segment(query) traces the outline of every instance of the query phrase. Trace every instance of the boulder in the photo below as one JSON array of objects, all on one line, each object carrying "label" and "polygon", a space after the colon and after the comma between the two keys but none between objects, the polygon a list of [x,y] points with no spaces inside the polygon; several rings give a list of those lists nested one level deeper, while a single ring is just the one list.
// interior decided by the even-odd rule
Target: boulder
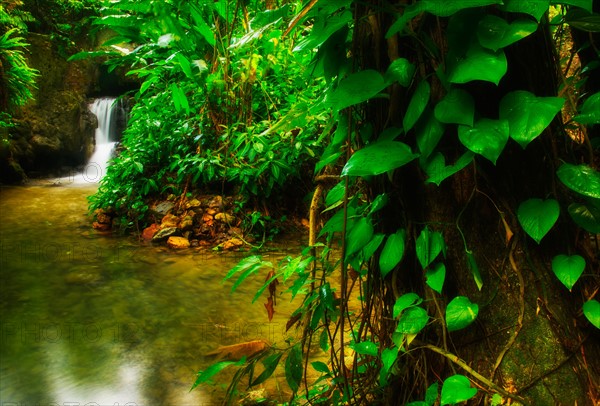
[{"label": "boulder", "polygon": [[158,231],[152,238],[152,242],[159,243],[157,242],[162,242],[166,241],[169,237],[174,236],[180,235],[180,231],[178,228],[174,227],[170,227],[168,228],[164,228]]},{"label": "boulder", "polygon": [[244,242],[239,238],[234,237],[226,241],[220,245],[223,250],[229,250],[243,246]]},{"label": "boulder", "polygon": [[183,231],[187,231],[192,229],[193,227],[193,222],[194,224],[193,217],[190,215],[186,215],[181,221],[179,225],[179,229],[180,227]]},{"label": "boulder", "polygon": [[174,203],[169,201],[164,201],[159,203],[155,206],[150,209],[150,213],[156,216],[157,217],[162,218],[171,211],[174,207]]},{"label": "boulder", "polygon": [[179,222],[179,218],[176,216],[171,214],[167,214],[162,218],[160,228],[164,229],[165,228],[177,227],[177,226]]},{"label": "boulder", "polygon": [[142,238],[147,241],[150,241],[159,230],[159,225],[157,224],[153,224],[148,227],[145,228],[142,233]]},{"label": "boulder", "polygon": [[173,236],[169,237],[167,241],[167,245],[171,248],[176,249],[183,249],[188,248],[190,247],[190,243],[188,239],[183,237],[182,237]]},{"label": "boulder", "polygon": [[188,209],[192,209],[196,208],[201,207],[201,203],[198,199],[194,198],[186,203],[185,208]]},{"label": "boulder", "polygon": [[235,221],[235,217],[233,215],[226,213],[217,213],[214,218],[219,221],[229,224],[231,224]]}]

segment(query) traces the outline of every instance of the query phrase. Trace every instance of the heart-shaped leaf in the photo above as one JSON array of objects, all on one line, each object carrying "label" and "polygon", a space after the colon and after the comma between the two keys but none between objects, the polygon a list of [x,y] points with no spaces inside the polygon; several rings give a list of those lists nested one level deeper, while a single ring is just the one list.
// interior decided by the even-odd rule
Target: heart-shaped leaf
[{"label": "heart-shaped leaf", "polygon": [[461,84],[477,80],[492,82],[497,85],[500,81],[507,71],[507,60],[503,51],[501,50],[495,52],[485,48],[474,42],[465,53],[451,51],[448,55],[448,67],[447,74],[449,83]]},{"label": "heart-shaped leaf", "polygon": [[593,10],[593,0],[550,0],[550,4],[552,5],[559,4],[566,5],[570,5],[581,8],[591,13]]},{"label": "heart-shaped leaf", "polygon": [[471,302],[466,296],[457,296],[448,305],[446,311],[446,323],[448,331],[455,331],[466,327],[472,323],[477,317],[479,308],[477,304]]},{"label": "heart-shaped leaf", "polygon": [[572,203],[568,208],[568,212],[575,223],[587,231],[594,234],[600,234],[600,209],[595,207],[592,205],[585,205],[576,203]]},{"label": "heart-shaped leaf", "polygon": [[564,163],[557,171],[557,175],[562,182],[573,191],[585,196],[600,200],[600,172],[599,172],[587,165],[575,165]]},{"label": "heart-shaped leaf", "polygon": [[334,111],[338,111],[348,107],[368,100],[376,95],[387,86],[383,77],[380,73],[374,70],[364,70],[350,75],[341,81],[336,89],[326,96],[324,104],[331,107]]},{"label": "heart-shaped leaf", "polygon": [[477,30],[477,36],[481,45],[486,48],[496,51],[522,39],[533,33],[537,30],[538,24],[529,20],[517,20],[510,23],[499,17],[487,13],[479,22]]},{"label": "heart-shaped leaf", "polygon": [[567,289],[571,290],[585,269],[586,263],[583,257],[576,255],[571,256],[559,255],[552,259],[552,270],[556,276]]},{"label": "heart-shaped leaf", "polygon": [[356,223],[350,230],[347,237],[346,252],[346,257],[349,257],[360,250],[368,244],[372,237],[374,232],[374,229],[370,219],[367,217],[361,217]]},{"label": "heart-shaped leaf", "polygon": [[426,280],[427,285],[432,289],[441,295],[445,279],[446,273],[446,268],[444,264],[440,262],[431,268],[428,269],[425,274]]},{"label": "heart-shaped leaf", "polygon": [[600,302],[593,299],[586,302],[583,306],[583,312],[586,317],[590,322],[593,325],[600,330]]},{"label": "heart-shaped leaf", "polygon": [[420,304],[422,300],[416,293],[410,292],[403,295],[397,299],[394,305],[393,312],[393,317],[396,318],[406,309],[412,306]]},{"label": "heart-shaped leaf", "polygon": [[515,91],[506,94],[500,102],[500,118],[508,120],[509,126],[509,134],[523,149],[532,141],[542,133],[556,115],[561,109],[564,103],[564,99],[556,97],[537,97],[532,93],[525,91]]},{"label": "heart-shaped leaf", "polygon": [[509,125],[507,120],[501,120],[481,119],[472,127],[461,125],[458,128],[458,135],[462,144],[470,150],[485,157],[495,164],[498,158],[502,152],[509,138]]},{"label": "heart-shaped leaf", "polygon": [[377,344],[370,341],[363,341],[359,343],[355,343],[353,346],[354,351],[358,353],[359,354],[364,355],[377,356],[378,354],[378,348]]},{"label": "heart-shaped leaf", "polygon": [[518,209],[517,214],[518,219],[525,232],[539,244],[542,238],[546,235],[556,222],[559,216],[560,208],[558,202],[553,199],[544,200],[540,199],[530,199],[521,203]]},{"label": "heart-shaped leaf", "polygon": [[372,144],[355,152],[350,158],[342,170],[342,175],[353,176],[364,176],[377,175],[400,167],[417,158],[418,154],[413,154],[411,148],[407,145],[403,143],[394,141],[385,141]]},{"label": "heart-shaped leaf", "polygon": [[427,81],[423,80],[418,85],[407,108],[403,121],[403,127],[406,134],[413,126],[414,126],[426,107],[430,96],[430,86]]},{"label": "heart-shaped leaf", "polygon": [[443,383],[441,394],[441,405],[453,405],[470,399],[476,395],[478,389],[470,387],[472,386],[468,378],[462,375],[457,374],[449,377]]},{"label": "heart-shaped leaf", "polygon": [[444,252],[446,246],[443,237],[441,233],[436,231],[432,231],[426,226],[420,234],[416,242],[416,251],[418,260],[424,269],[428,267],[443,250]]},{"label": "heart-shaped leaf", "polygon": [[574,117],[573,116],[573,120],[586,125],[596,124],[600,124],[600,92],[587,98],[580,109],[579,114]]},{"label": "heart-shaped leaf", "polygon": [[467,151],[456,161],[454,165],[445,166],[445,157],[439,152],[437,152],[426,161],[421,163],[422,168],[424,169],[428,176],[426,183],[434,183],[439,186],[442,181],[453,175],[468,166],[473,160],[474,155],[471,151]]},{"label": "heart-shaped leaf", "polygon": [[429,318],[426,312],[422,307],[413,306],[403,311],[400,317],[396,331],[403,334],[416,334],[420,332],[426,325]]},{"label": "heart-shaped leaf", "polygon": [[385,78],[387,83],[391,83],[397,81],[401,86],[405,87],[409,86],[413,78],[416,67],[405,58],[398,58],[391,63],[388,68],[385,74]]},{"label": "heart-shaped leaf", "polygon": [[473,126],[475,109],[474,105],[474,101],[471,95],[465,90],[457,88],[452,88],[444,98],[436,106],[434,111],[436,119],[443,123],[448,123],[461,124],[469,126]]},{"label": "heart-shaped leaf", "polygon": [[421,159],[425,159],[429,157],[439,142],[444,133],[445,127],[440,121],[438,121],[430,109],[426,109],[423,117],[417,124],[415,128],[417,145],[421,154]]},{"label": "heart-shaped leaf", "polygon": [[544,14],[549,8],[550,0],[504,0],[504,5],[499,7],[505,11],[516,13],[523,13],[528,14],[532,16],[539,22],[541,18]]},{"label": "heart-shaped leaf", "polygon": [[379,260],[380,270],[382,277],[385,277],[402,259],[404,252],[406,236],[406,231],[403,229],[399,229],[396,233],[389,236],[381,252]]}]

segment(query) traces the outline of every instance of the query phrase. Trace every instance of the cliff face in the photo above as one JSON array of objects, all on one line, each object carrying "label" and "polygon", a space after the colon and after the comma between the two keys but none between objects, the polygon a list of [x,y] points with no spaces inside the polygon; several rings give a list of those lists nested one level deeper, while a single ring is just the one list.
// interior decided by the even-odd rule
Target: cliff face
[{"label": "cliff face", "polygon": [[97,125],[96,117],[88,111],[87,96],[97,91],[98,66],[91,61],[66,62],[67,57],[62,55],[51,41],[49,36],[37,34],[30,34],[27,39],[30,45],[26,54],[30,66],[38,70],[40,74],[34,94],[34,100],[13,115],[16,126],[9,131],[9,142],[0,145],[1,181],[7,183],[20,183],[26,180],[26,176],[58,175],[70,168],[84,165],[94,149],[94,132]]}]

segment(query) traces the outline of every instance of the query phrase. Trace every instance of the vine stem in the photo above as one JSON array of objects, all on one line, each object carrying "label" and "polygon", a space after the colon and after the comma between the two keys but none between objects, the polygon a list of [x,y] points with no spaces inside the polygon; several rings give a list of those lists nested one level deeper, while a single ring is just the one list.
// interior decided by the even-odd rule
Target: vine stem
[{"label": "vine stem", "polygon": [[472,368],[463,360],[456,355],[451,353],[431,344],[421,344],[420,348],[424,348],[439,354],[443,356],[464,370],[470,375],[484,385],[502,395],[506,397],[519,402],[524,405],[528,405],[525,399],[517,395],[511,393],[502,388],[494,383],[489,379],[485,377]]}]

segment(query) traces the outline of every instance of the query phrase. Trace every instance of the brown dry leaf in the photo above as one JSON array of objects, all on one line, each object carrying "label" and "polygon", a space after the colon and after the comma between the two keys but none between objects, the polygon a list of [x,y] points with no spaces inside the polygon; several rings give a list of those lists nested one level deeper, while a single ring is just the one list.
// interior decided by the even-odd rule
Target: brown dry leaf
[{"label": "brown dry leaf", "polygon": [[[276,292],[277,286],[279,282],[277,278],[270,283],[268,288],[269,290],[269,294],[270,298],[272,298],[274,302],[275,305],[276,303]],[[274,270],[271,270],[268,274],[265,280],[266,281],[267,281],[272,278],[275,274]]]},{"label": "brown dry leaf", "polygon": [[290,318],[286,324],[286,332],[297,323],[300,319],[302,315],[302,313],[298,313]]},{"label": "brown dry leaf", "polygon": [[272,296],[268,297],[268,301],[264,305],[267,311],[268,315],[269,321],[272,321],[273,316],[275,311],[274,310],[274,304]]},{"label": "brown dry leaf", "polygon": [[504,217],[504,214],[501,214],[501,218],[505,229],[506,237],[506,246],[508,246],[514,234],[510,228]]},{"label": "brown dry leaf", "polygon": [[204,354],[208,356],[217,356],[217,360],[227,360],[234,361],[245,357],[249,358],[267,349],[269,345],[269,343],[263,340],[256,340],[227,346],[222,346],[212,351]]}]

